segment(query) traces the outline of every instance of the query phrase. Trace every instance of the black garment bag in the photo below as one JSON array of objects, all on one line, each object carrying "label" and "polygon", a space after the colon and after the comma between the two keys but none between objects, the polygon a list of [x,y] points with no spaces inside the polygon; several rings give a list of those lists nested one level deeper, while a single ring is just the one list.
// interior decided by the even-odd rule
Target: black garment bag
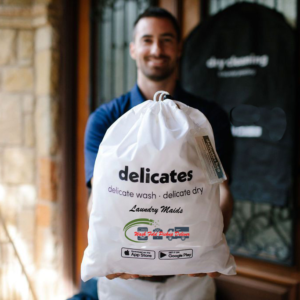
[{"label": "black garment bag", "polygon": [[296,64],[295,33],[280,13],[261,5],[252,3],[239,3],[231,6],[206,20],[196,27],[185,41],[181,69],[181,75],[183,86],[187,91],[210,101],[215,101],[225,109],[231,121],[234,140],[231,189],[235,199],[266,203],[283,206],[291,195],[293,181],[295,161],[294,157],[295,139],[294,134],[296,109]]}]

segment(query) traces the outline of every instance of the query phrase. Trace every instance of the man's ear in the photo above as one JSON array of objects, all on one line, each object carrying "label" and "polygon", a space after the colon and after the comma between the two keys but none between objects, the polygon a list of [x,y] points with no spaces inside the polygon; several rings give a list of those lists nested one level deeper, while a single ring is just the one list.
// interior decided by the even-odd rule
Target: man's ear
[{"label": "man's ear", "polygon": [[136,59],[135,50],[135,43],[133,42],[131,42],[129,46],[130,54],[131,57],[134,61]]}]

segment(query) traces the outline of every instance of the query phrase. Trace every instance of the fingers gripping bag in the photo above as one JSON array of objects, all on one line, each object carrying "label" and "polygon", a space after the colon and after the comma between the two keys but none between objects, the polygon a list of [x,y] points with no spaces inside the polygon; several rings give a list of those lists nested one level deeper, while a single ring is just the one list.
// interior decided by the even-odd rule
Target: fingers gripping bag
[{"label": "fingers gripping bag", "polygon": [[216,272],[229,275],[235,275],[235,262],[230,253],[223,231],[223,219],[220,207],[220,195],[219,184],[226,178],[223,168],[216,152],[212,128],[205,116],[199,111],[180,102],[166,99],[162,102],[162,97],[166,92],[159,91],[154,96],[154,101],[149,100],[131,109],[116,121],[107,131],[98,151],[94,169],[93,186],[93,204],[89,222],[88,245],[82,261],[81,274],[83,280],[115,273],[125,273],[145,275],[169,275]]}]

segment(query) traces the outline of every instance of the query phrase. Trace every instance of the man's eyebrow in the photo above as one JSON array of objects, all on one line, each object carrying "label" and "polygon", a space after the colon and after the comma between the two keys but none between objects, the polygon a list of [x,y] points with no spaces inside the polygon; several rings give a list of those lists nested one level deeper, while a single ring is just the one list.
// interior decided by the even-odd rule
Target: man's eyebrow
[{"label": "man's eyebrow", "polygon": [[146,38],[150,38],[154,36],[147,34],[146,34],[142,36],[141,39]]},{"label": "man's eyebrow", "polygon": [[[176,36],[172,33],[164,33],[159,36],[161,37],[169,37],[176,38]],[[141,39],[146,38],[152,38],[153,36],[154,35],[146,34],[142,36],[141,35]]]},{"label": "man's eyebrow", "polygon": [[171,37],[176,38],[174,34],[172,33],[164,33],[159,36],[166,37]]}]

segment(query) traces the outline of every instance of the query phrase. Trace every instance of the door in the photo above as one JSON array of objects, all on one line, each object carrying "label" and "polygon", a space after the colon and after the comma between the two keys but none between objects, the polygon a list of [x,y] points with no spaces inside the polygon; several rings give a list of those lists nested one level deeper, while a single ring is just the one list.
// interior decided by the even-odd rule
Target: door
[{"label": "door", "polygon": [[[232,300],[239,299],[247,300],[286,299],[293,300],[300,299],[300,292],[299,288],[300,278],[300,218],[298,217],[295,223],[295,233],[292,237],[293,241],[293,250],[295,259],[291,264],[287,265],[279,264],[275,261],[271,262],[264,261],[258,258],[248,256],[235,255],[237,266],[237,276],[222,276],[216,280],[218,291],[218,299],[228,299]],[[77,196],[76,209],[76,276],[78,283],[80,276],[80,268],[83,252],[87,244],[87,236],[88,220],[86,210],[88,196],[88,192],[85,186],[83,144],[85,126],[91,109],[95,107],[98,103],[95,97],[101,91],[97,90],[95,84],[91,87],[91,77],[95,80],[95,76],[90,76],[92,74],[90,66],[96,63],[92,59],[95,49],[91,49],[91,34],[96,34],[92,30],[90,21],[91,7],[90,1],[86,0],[79,0],[78,31],[78,64],[77,68],[78,80],[77,92],[78,96],[77,101],[77,143],[76,148],[77,152],[76,173],[77,188],[76,193]],[[177,16],[181,25],[184,38],[202,17],[206,17],[209,11],[217,8],[209,6],[207,1],[191,0],[179,1],[181,0],[160,0],[157,4],[168,9]],[[296,196],[294,211],[299,213],[300,203],[300,197],[298,189]],[[210,1],[215,5],[219,5],[220,9],[224,8],[226,1]],[[278,3],[282,8],[284,5],[285,1],[273,1]],[[90,95],[94,95],[93,101],[89,101]],[[299,174],[297,174],[296,182],[299,182]],[[296,140],[300,140],[299,132]],[[297,164],[299,165],[300,159],[298,158]]]}]

